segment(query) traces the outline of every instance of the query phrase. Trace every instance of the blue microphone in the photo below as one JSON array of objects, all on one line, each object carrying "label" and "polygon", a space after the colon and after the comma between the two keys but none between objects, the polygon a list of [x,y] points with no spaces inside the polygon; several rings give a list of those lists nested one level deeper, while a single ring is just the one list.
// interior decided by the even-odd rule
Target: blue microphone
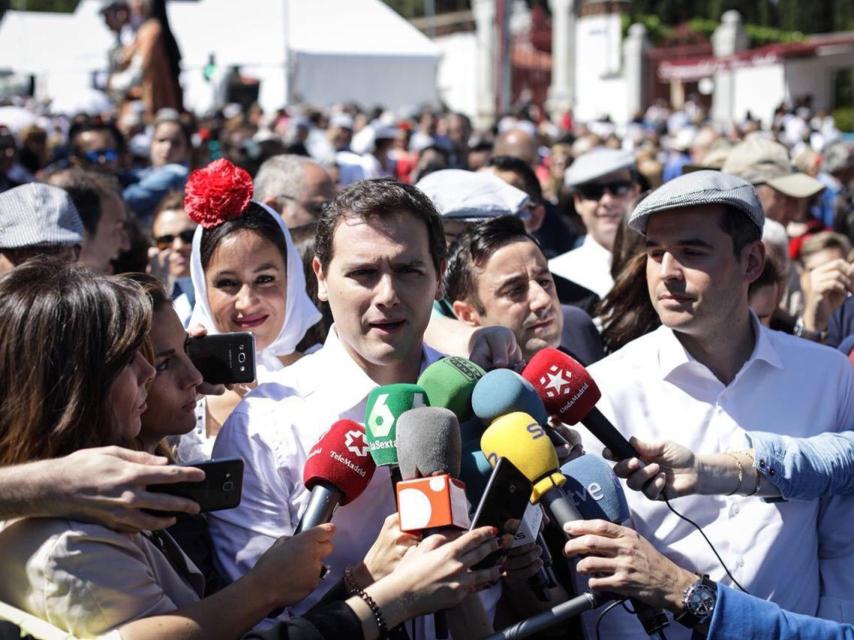
[{"label": "blue microphone", "polygon": [[533,385],[519,374],[509,369],[495,369],[485,374],[475,385],[471,398],[472,409],[477,417],[487,425],[501,416],[516,412],[522,412],[532,417],[537,423],[545,428],[545,432],[555,447],[564,447],[569,451],[569,443],[556,431],[548,427],[548,413],[542,400]]},{"label": "blue microphone", "polygon": [[539,425],[546,425],[548,421],[548,414],[542,401],[533,386],[519,374],[509,369],[495,369],[485,374],[476,384],[471,398],[472,408],[476,416],[488,425],[495,419],[504,415],[515,412],[522,412],[531,416]]},{"label": "blue microphone", "polygon": [[[568,478],[563,488],[585,520],[590,519],[603,519],[619,525],[630,517],[629,509],[623,489],[608,463],[603,458],[591,454],[587,454],[564,464],[560,471]],[[663,612],[641,602],[636,599],[631,599],[634,610],[647,635],[661,634],[661,630],[669,625],[669,620]]]},{"label": "blue microphone", "polygon": [[619,524],[629,519],[630,513],[625,494],[616,476],[607,461],[600,457],[592,454],[586,454],[566,463],[561,467],[561,471],[568,479],[563,489],[570,497],[585,520],[600,519]]}]

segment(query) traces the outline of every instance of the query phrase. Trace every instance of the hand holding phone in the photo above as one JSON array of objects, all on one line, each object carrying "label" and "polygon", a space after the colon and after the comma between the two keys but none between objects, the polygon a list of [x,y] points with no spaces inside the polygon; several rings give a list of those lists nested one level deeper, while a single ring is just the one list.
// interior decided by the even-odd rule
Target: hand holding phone
[{"label": "hand holding phone", "polygon": [[[470,530],[485,526],[492,526],[499,530],[499,535],[509,534],[515,537],[530,501],[532,484],[507,458],[500,458],[493,470],[473,518]],[[472,568],[477,569],[492,567],[501,562],[506,554],[506,550],[499,550],[489,556]]]},{"label": "hand holding phone", "polygon": [[[180,465],[202,469],[205,473],[205,479],[200,482],[182,482],[170,484],[157,484],[148,486],[148,491],[173,495],[190,499],[199,504],[201,512],[207,512],[233,508],[239,505],[241,498],[244,462],[239,458],[225,458]],[[164,512],[157,512],[156,515],[164,516]]]}]

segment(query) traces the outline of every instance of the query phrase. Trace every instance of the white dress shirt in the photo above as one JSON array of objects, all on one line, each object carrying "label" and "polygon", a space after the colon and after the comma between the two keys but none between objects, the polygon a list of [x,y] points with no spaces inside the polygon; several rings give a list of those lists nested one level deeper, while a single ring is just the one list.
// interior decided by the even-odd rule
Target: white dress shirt
[{"label": "white dress shirt", "polygon": [[612,255],[610,251],[598,243],[588,233],[579,247],[549,260],[548,265],[550,272],[574,282],[596,293],[600,298],[604,298],[611,289],[614,283],[611,275]]},{"label": "white dress shirt", "polygon": [[[762,430],[804,438],[825,431],[839,431],[854,424],[854,373],[847,359],[835,350],[762,327],[752,316],[756,341],[753,353],[729,385],[723,385],[708,369],[689,355],[671,330],[664,326],[628,345],[589,368],[604,396],[597,406],[627,438],[633,435],[648,441],[672,439],[696,452],[710,453],[749,448],[745,430]],[[750,497],[691,496],[670,501],[674,508],[701,526],[734,576],[752,595],[772,600],[786,610],[815,616],[821,590],[819,548],[824,535],[818,522],[819,501],[768,502]],[[716,557],[696,529],[670,512],[663,502],[648,500],[643,494],[625,489],[632,514],[630,525],[679,565],[731,585]],[[603,618],[601,638],[648,638],[637,620],[618,607]],[[670,640],[689,639],[690,631],[675,623],[665,632]],[[603,445],[581,428],[585,448],[599,453]],[[851,576],[854,570],[849,557],[835,559],[836,569]],[[583,617],[589,636],[593,638],[597,611]],[[836,594],[850,600],[854,593]],[[834,535],[842,534],[838,523]]]},{"label": "white dress shirt", "polygon": [[[279,536],[292,535],[310,495],[301,481],[307,453],[320,436],[338,419],[350,419],[363,424],[367,396],[377,385],[347,354],[332,327],[323,348],[280,371],[277,382],[264,383],[245,397],[231,415],[218,435],[212,457],[240,456],[245,460],[242,500],[238,508],[211,513],[209,521],[217,563],[230,580],[234,580],[247,572]],[[336,509],[332,521],[336,526],[333,552],[325,561],[330,570],[319,587],[290,612],[297,614],[305,612],[342,577],[345,568],[359,563],[377,538],[385,518],[396,510],[388,467],[379,467],[365,491],[355,501]],[[421,368],[438,359],[439,354],[425,346]],[[420,626],[419,638],[433,637],[430,618]],[[485,606],[493,610],[501,589],[494,589]]]}]

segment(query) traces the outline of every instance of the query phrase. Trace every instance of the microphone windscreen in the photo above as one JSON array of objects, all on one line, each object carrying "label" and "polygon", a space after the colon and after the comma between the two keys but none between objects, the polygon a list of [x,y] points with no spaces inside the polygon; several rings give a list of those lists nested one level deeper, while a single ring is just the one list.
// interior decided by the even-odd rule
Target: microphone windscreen
[{"label": "microphone windscreen", "polygon": [[397,450],[401,476],[404,480],[430,476],[437,473],[446,473],[459,478],[461,455],[461,438],[459,422],[453,412],[443,407],[423,407],[408,410],[397,419]]},{"label": "microphone windscreen", "polygon": [[303,471],[303,483],[309,491],[318,483],[322,481],[335,487],[344,494],[339,503],[344,505],[358,497],[366,488],[375,471],[375,464],[369,453],[364,430],[362,426],[352,420],[338,420],[331,427],[309,451]]},{"label": "microphone windscreen", "polygon": [[603,519],[618,524],[627,520],[630,514],[624,490],[609,464],[601,457],[590,454],[586,454],[564,464],[560,469],[567,479],[564,489],[570,496],[584,519]]},{"label": "microphone windscreen", "polygon": [[492,473],[492,467],[480,449],[480,439],[486,428],[477,417],[473,417],[460,424],[462,450],[461,455],[460,478],[465,484],[466,495],[470,505],[474,508],[479,504],[489,479]]},{"label": "microphone windscreen", "polygon": [[431,407],[444,407],[454,412],[459,421],[465,421],[471,414],[471,398],[474,387],[485,373],[483,369],[471,361],[461,357],[453,356],[443,358],[426,367],[416,383],[425,390]]},{"label": "microphone windscreen", "polygon": [[583,366],[571,357],[554,348],[545,348],[536,353],[527,364],[522,373],[523,377],[531,383],[542,400],[549,414],[558,417],[562,422],[573,425],[577,423],[589,413],[601,396],[598,386]]},{"label": "microphone windscreen", "polygon": [[559,463],[556,452],[545,431],[530,415],[520,412],[516,412],[496,418],[486,430],[481,439],[481,450],[494,467],[500,457],[508,458],[533,485],[532,502],[538,502],[541,495],[555,486],[562,486],[566,479],[558,470]]},{"label": "microphone windscreen", "polygon": [[496,418],[509,413],[518,412],[523,412],[532,416],[538,423],[543,425],[547,424],[548,416],[543,402],[530,382],[514,371],[507,369],[496,369],[487,373],[477,382],[472,395],[471,403],[474,414],[488,425]]},{"label": "microphone windscreen", "polygon": [[379,466],[398,465],[398,456],[396,446],[396,430],[397,420],[406,410],[429,405],[426,393],[419,385],[401,383],[381,386],[372,390],[367,397],[365,415],[365,432],[369,449],[375,463]]}]

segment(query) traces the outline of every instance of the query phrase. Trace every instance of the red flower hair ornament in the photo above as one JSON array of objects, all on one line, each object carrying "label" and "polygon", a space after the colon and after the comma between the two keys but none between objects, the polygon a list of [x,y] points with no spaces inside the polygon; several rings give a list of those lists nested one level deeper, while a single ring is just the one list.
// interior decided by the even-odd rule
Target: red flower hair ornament
[{"label": "red flower hair ornament", "polygon": [[239,216],[247,209],[253,193],[253,184],[250,175],[244,170],[224,158],[213,162],[201,169],[195,171],[189,176],[185,188],[184,206],[187,215],[205,229],[211,229]]}]

